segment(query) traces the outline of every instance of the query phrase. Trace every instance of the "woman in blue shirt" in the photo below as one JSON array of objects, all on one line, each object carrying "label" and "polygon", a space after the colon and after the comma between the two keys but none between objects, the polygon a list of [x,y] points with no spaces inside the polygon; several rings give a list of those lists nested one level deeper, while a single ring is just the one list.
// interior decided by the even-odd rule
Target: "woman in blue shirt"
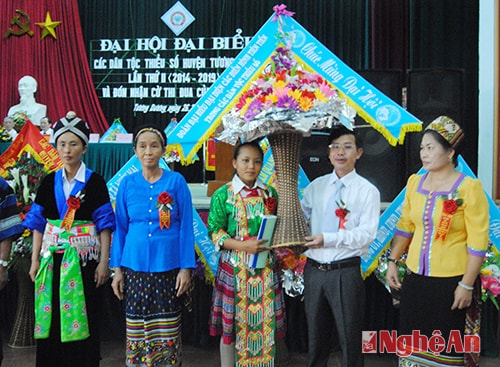
[{"label": "woman in blue shirt", "polygon": [[110,266],[114,268],[115,274],[112,284],[114,293],[120,300],[125,299],[126,326],[127,341],[126,364],[135,366],[180,365],[180,351],[181,311],[179,297],[189,290],[191,275],[191,269],[195,267],[194,239],[191,196],[186,180],[178,173],[164,170],[158,165],[166,150],[166,137],[164,132],[152,126],[148,126],[139,129],[134,135],[134,151],[141,163],[143,170],[124,177],[121,181],[116,200],[116,230],[113,237]]}]

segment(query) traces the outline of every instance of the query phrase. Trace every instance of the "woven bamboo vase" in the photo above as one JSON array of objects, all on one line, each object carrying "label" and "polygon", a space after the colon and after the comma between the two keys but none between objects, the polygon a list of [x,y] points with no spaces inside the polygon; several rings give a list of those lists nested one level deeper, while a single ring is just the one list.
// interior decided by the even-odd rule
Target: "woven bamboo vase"
[{"label": "woven bamboo vase", "polygon": [[277,187],[279,198],[279,203],[277,211],[277,215],[278,219],[273,237],[272,246],[277,247],[291,247],[297,252],[302,252],[301,247],[305,242],[304,237],[309,235],[309,230],[304,216],[301,209],[298,193],[298,177],[300,157],[300,152],[303,136],[300,131],[292,130],[282,130],[282,131],[268,135],[268,140],[273,154],[276,178],[278,182]]}]

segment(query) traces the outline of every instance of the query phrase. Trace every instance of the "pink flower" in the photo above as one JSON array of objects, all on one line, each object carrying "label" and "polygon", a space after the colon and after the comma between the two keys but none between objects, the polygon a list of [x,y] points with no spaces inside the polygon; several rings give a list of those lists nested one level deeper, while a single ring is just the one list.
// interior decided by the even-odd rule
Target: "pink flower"
[{"label": "pink flower", "polygon": [[481,279],[482,287],[486,290],[490,292],[495,296],[496,296],[500,295],[500,281],[494,277],[490,276],[481,275]]}]

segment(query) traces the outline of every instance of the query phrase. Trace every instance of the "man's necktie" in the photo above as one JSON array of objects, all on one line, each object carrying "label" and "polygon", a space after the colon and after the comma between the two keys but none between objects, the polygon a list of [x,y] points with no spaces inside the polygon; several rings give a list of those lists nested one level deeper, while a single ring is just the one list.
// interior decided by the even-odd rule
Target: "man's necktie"
[{"label": "man's necktie", "polygon": [[341,181],[337,179],[333,185],[329,186],[330,193],[325,204],[325,208],[322,220],[322,224],[321,229],[324,232],[337,232],[339,225],[339,218],[335,215],[335,211],[338,207],[336,202],[340,200],[340,190],[343,185]]}]

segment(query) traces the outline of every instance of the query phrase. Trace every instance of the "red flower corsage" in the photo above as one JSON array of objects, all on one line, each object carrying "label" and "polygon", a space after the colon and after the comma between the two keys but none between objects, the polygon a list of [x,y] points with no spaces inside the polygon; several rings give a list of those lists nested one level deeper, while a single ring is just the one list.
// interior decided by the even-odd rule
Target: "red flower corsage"
[{"label": "red flower corsage", "polygon": [[70,209],[79,209],[80,207],[81,202],[80,198],[71,196],[67,199],[67,204]]},{"label": "red flower corsage", "polygon": [[158,197],[156,204],[157,209],[158,208],[159,215],[160,229],[166,228],[169,229],[170,225],[170,210],[172,209],[173,201],[171,195],[167,192],[161,192]]},{"label": "red flower corsage", "polygon": [[459,206],[455,200],[453,199],[448,199],[443,202],[443,213],[448,214],[454,214],[457,210]]},{"label": "red flower corsage", "polygon": [[79,191],[75,196],[68,197],[67,202],[68,208],[61,224],[61,228],[65,228],[69,232],[71,228],[75,217],[76,210],[80,208],[82,202],[85,195],[83,192]]},{"label": "red flower corsage", "polygon": [[350,211],[347,208],[345,203],[341,200],[338,202],[336,202],[338,207],[335,211],[335,215],[339,218],[339,229],[346,229],[345,224],[348,220],[346,218]]},{"label": "red flower corsage", "polygon": [[435,239],[445,241],[448,232],[451,225],[453,214],[455,214],[459,207],[463,202],[462,198],[458,198],[458,191],[454,190],[451,194],[442,196],[443,202],[443,206],[442,215],[438,226],[436,232]]},{"label": "red flower corsage", "polygon": [[276,198],[272,197],[269,197],[265,199],[265,206],[268,212],[271,213],[275,213],[277,206],[277,202]]},{"label": "red flower corsage", "polygon": [[277,200],[276,198],[272,196],[272,192],[268,189],[264,191],[264,198],[265,214],[274,214],[276,213],[277,205]]}]

